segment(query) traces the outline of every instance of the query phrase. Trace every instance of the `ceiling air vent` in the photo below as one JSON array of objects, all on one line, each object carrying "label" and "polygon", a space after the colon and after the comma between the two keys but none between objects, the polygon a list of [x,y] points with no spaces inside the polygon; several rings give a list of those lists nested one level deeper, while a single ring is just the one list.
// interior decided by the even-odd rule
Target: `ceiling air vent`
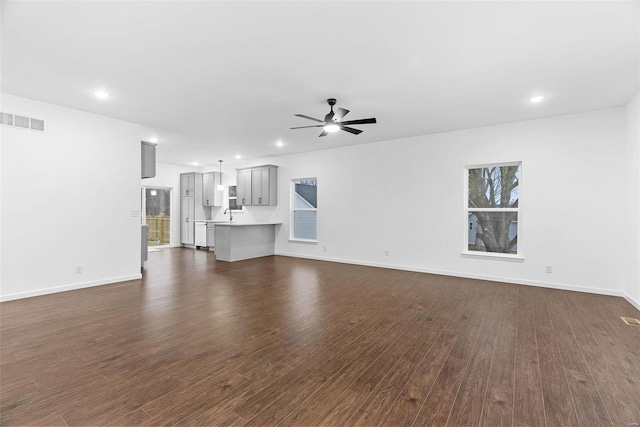
[{"label": "ceiling air vent", "polygon": [[36,131],[41,132],[46,132],[45,120],[27,117],[13,114],[9,113],[0,112],[0,125],[15,127],[23,129]]}]

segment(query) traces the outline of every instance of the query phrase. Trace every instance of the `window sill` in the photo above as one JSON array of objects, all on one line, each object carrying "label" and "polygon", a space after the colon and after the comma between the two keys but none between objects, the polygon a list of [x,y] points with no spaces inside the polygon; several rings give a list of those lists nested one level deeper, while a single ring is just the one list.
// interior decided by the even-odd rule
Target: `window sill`
[{"label": "window sill", "polygon": [[520,255],[508,254],[495,253],[477,252],[479,253],[473,252],[462,252],[461,255],[466,258],[487,259],[493,259],[512,262],[524,262],[524,257]]},{"label": "window sill", "polygon": [[287,240],[290,242],[295,242],[304,243],[317,244],[318,242],[317,240],[309,239],[297,239],[291,238]]}]

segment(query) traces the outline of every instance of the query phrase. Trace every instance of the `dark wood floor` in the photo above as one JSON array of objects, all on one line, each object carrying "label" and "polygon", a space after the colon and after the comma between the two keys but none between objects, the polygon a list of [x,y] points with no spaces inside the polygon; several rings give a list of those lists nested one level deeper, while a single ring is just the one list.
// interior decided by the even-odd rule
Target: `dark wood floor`
[{"label": "dark wood floor", "polygon": [[1,303],[1,425],[390,425],[438,426],[499,425],[602,425],[637,426],[640,421],[640,329],[625,325],[618,316],[640,317],[640,312],[620,298],[282,257],[271,257],[234,263],[215,262],[212,253],[187,249],[175,249],[152,253],[142,280]]}]

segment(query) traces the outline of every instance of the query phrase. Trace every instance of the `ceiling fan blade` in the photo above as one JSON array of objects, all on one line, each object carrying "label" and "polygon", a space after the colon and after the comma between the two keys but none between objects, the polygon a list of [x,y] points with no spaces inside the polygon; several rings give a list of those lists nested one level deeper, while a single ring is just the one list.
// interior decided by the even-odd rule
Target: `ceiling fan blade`
[{"label": "ceiling fan blade", "polygon": [[345,126],[341,126],[340,129],[356,135],[360,134],[363,131],[357,129]]},{"label": "ceiling fan blade", "polygon": [[312,125],[308,126],[297,126],[293,128],[288,128],[291,129],[297,129],[314,128],[320,128],[324,126],[325,125]]},{"label": "ceiling fan blade", "polygon": [[369,118],[367,119],[361,119],[346,121],[340,123],[344,125],[364,124],[372,124],[377,123],[376,119],[374,118]]},{"label": "ceiling fan blade", "polygon": [[307,126],[292,127],[289,129],[296,129],[309,128],[313,128],[322,127],[325,125],[311,125]]},{"label": "ceiling fan blade", "polygon": [[319,137],[323,137],[328,135],[328,132],[327,131],[323,131],[319,136]]},{"label": "ceiling fan blade", "polygon": [[346,116],[349,112],[350,111],[342,108],[338,108],[338,110],[335,114],[333,118],[337,121],[340,122],[344,116]]},{"label": "ceiling fan blade", "polygon": [[322,123],[325,121],[318,119],[308,116],[301,114],[296,114],[293,116],[295,116],[308,119],[311,120]]}]

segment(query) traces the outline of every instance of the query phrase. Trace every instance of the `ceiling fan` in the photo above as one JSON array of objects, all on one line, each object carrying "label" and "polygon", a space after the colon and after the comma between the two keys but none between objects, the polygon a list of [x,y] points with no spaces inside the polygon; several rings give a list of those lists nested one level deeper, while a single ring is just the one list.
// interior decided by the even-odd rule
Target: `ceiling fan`
[{"label": "ceiling fan", "polygon": [[311,128],[318,127],[324,127],[323,131],[318,137],[323,137],[331,133],[341,130],[357,135],[363,131],[346,125],[367,124],[373,124],[377,123],[375,118],[362,119],[343,121],[342,120],[350,111],[339,107],[338,107],[336,112],[333,111],[333,107],[336,103],[336,98],[328,98],[327,103],[331,106],[331,111],[325,116],[324,120],[317,119],[303,114],[295,114],[295,116],[300,117],[318,122],[323,124],[316,125],[293,127],[289,129]]}]

